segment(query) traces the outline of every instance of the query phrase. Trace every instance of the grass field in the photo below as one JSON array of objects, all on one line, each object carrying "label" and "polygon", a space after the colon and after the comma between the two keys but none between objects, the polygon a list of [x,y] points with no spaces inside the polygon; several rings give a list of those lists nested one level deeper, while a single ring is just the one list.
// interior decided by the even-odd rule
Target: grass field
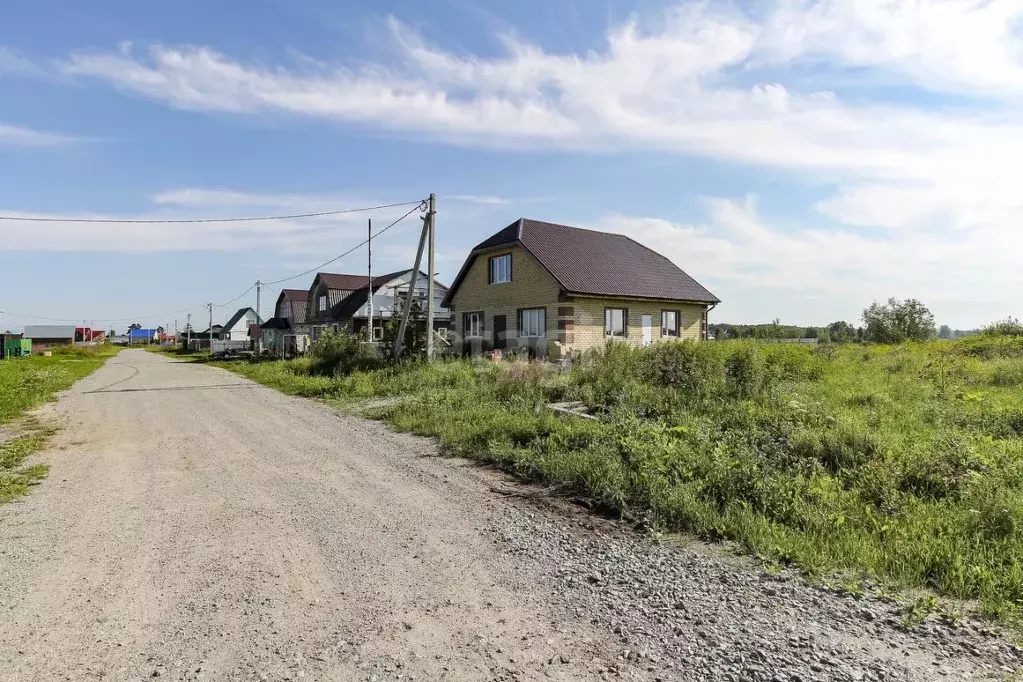
[{"label": "grass field", "polygon": [[[660,344],[649,350],[617,346],[589,356],[568,372],[537,364],[455,361],[354,373],[346,377],[309,376],[309,361],[223,364],[255,380],[290,393],[347,402],[379,396],[406,396],[405,400],[373,413],[398,428],[438,438],[451,452],[490,462],[661,530],[688,532],[707,539],[731,539],[765,560],[793,564],[812,576],[841,575],[852,590],[864,579],[897,588],[924,588],[976,604],[984,615],[1015,621],[1023,604],[1023,337],[973,337],[959,341],[893,346],[759,344],[746,342]],[[545,405],[562,400],[584,400],[601,420],[555,417]]]},{"label": "grass field", "polygon": [[16,358],[0,361],[0,504],[25,493],[31,485],[37,483],[48,474],[46,465],[22,466],[29,455],[42,448],[52,429],[33,418],[24,416],[25,412],[54,398],[57,392],[67,389],[77,381],[92,373],[117,352],[117,347],[101,346],[94,348],[57,348],[49,358],[38,355],[27,358]]}]

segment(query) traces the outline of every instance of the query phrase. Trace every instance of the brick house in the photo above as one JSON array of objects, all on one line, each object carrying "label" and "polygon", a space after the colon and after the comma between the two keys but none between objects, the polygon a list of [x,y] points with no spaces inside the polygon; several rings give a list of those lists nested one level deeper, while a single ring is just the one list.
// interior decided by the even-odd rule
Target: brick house
[{"label": "brick house", "polygon": [[603,345],[607,340],[618,339],[645,346],[663,339],[707,339],[707,314],[720,300],[665,257],[626,236],[525,219],[520,219],[476,246],[463,265],[442,304],[451,310],[455,334],[463,352],[528,348],[532,354],[556,356]]}]

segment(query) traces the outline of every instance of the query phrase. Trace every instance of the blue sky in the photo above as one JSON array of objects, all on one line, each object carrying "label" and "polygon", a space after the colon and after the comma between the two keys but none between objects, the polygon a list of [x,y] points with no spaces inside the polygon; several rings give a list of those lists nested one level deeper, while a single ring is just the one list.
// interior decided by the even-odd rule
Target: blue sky
[{"label": "blue sky", "polygon": [[[943,323],[970,328],[1020,311],[1023,200],[1018,189],[1023,163],[1023,3],[997,0],[760,0],[745,2],[565,2],[228,0],[160,2],[37,0],[0,10],[0,215],[183,218],[297,213],[408,201],[437,193],[440,277],[450,281],[470,246],[521,216],[626,233],[669,256],[723,299],[716,320],[813,324],[855,318],[871,300],[893,296],[923,299]],[[362,241],[367,214],[309,221],[180,226],[0,222],[0,310],[55,318],[105,320],[135,316],[145,325],[184,323],[186,308],[204,320],[203,301],[230,301],[257,279],[273,280],[303,271]],[[411,219],[382,237],[375,250],[380,271],[411,265],[417,226]],[[362,272],[365,256],[357,252],[329,270]],[[0,314],[0,327],[16,328],[37,320]],[[379,227],[405,212],[392,209],[371,215]],[[128,319],[96,324],[123,329]],[[230,315],[233,306],[215,311],[218,321]],[[287,285],[306,287],[311,276]]]}]

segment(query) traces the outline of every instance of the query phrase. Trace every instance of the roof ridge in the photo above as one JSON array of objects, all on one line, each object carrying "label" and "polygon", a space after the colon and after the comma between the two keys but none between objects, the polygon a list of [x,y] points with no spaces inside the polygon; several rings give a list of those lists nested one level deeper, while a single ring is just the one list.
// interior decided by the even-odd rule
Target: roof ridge
[{"label": "roof ridge", "polygon": [[619,232],[611,232],[604,230],[595,229],[587,227],[579,227],[577,226],[530,218],[522,218],[521,220],[566,228],[574,230],[614,236],[630,239],[632,238],[627,235]]}]

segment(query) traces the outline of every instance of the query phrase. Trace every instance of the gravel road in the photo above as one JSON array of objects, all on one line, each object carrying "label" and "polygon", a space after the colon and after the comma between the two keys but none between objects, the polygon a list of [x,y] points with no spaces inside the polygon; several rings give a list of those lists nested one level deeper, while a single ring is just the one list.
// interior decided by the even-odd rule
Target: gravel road
[{"label": "gravel road", "polygon": [[625,528],[545,497],[461,460],[440,457],[431,441],[389,431],[380,424],[338,414],[328,406],[279,394],[224,371],[128,349],[63,396],[50,411],[65,427],[39,459],[51,465],[51,478],[21,501],[0,508],[0,680],[419,680],[659,679],[748,681],[1003,679],[1020,665],[1020,651],[1000,634],[974,624],[945,625],[932,618],[921,628],[905,630],[894,607],[874,600],[842,598],[786,575],[767,575],[745,562],[700,544],[653,543]]}]

